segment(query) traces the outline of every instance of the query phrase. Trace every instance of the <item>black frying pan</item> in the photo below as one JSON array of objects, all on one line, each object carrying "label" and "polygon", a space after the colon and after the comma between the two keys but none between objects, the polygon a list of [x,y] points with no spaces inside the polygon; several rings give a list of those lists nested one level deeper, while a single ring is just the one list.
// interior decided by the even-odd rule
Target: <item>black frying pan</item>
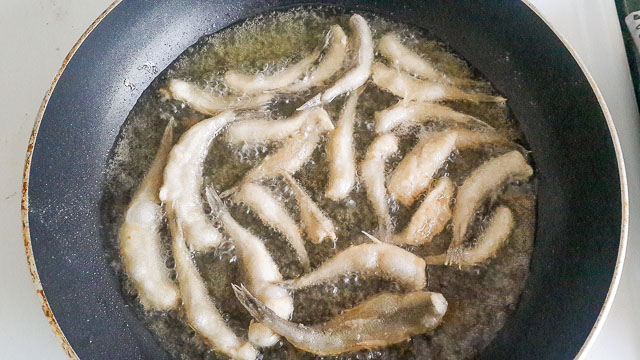
[{"label": "black frying pan", "polygon": [[[524,3],[506,0],[486,2],[380,1],[331,0],[347,8],[373,12],[429,30],[473,64],[509,99],[508,104],[519,121],[533,152],[539,184],[536,238],[529,279],[518,308],[495,339],[479,357],[486,359],[569,359],[579,354],[591,333],[603,308],[610,305],[606,300],[617,270],[618,250],[624,246],[627,215],[619,163],[607,118],[585,74],[553,31]],[[300,4],[290,0],[147,1],[126,0],[111,9],[91,30],[64,68],[35,127],[26,168],[23,206],[26,245],[35,280],[41,283],[45,311],[65,334],[60,334],[70,353],[85,359],[169,359],[121,297],[121,286],[107,260],[100,235],[99,201],[102,195],[106,160],[120,127],[139,96],[156,75],[142,67],[150,61],[161,70],[200,37],[267,10]]]}]

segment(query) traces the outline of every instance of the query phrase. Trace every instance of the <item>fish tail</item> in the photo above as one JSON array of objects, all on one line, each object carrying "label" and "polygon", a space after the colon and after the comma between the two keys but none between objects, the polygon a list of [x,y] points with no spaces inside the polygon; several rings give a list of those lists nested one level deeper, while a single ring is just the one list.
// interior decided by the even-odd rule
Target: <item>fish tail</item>
[{"label": "fish tail", "polygon": [[227,207],[222,199],[215,189],[211,186],[207,186],[205,189],[205,195],[213,216],[216,217],[223,211],[227,211]]},{"label": "fish tail", "polygon": [[495,128],[484,121],[473,116],[468,116],[467,119],[471,122],[475,123],[480,126],[488,129],[495,130]]},{"label": "fish tail", "polygon": [[451,84],[458,86],[473,87],[482,87],[486,88],[491,85],[487,82],[480,80],[476,80],[467,78],[453,77],[447,77],[447,81],[448,79]]},{"label": "fish tail", "polygon": [[[257,321],[262,323],[266,316],[270,310],[272,313],[272,310],[268,309],[265,305],[248,291],[244,285],[239,286],[235,284],[231,284],[234,291],[236,297],[243,306],[251,315]],[[272,315],[276,316],[275,313]]]},{"label": "fish tail", "polygon": [[460,265],[463,251],[463,249],[458,247],[454,247],[447,250],[445,261],[443,265],[450,266]]},{"label": "fish tail", "polygon": [[215,190],[212,186],[207,186],[205,189],[205,193],[207,200],[209,204],[212,208],[221,208],[225,207],[225,205],[222,199]]},{"label": "fish tail", "polygon": [[482,93],[471,93],[473,94],[468,94],[468,100],[479,102],[501,103],[505,103],[507,99],[501,96],[495,96]]},{"label": "fish tail", "polygon": [[298,250],[298,257],[300,262],[303,267],[305,273],[311,272],[311,268],[310,261],[307,254],[306,250],[305,248],[304,253],[302,250]]},{"label": "fish tail", "polygon": [[294,328],[300,330],[300,327],[280,317],[272,310],[265,305],[247,290],[244,285],[237,286],[239,285],[232,284],[233,289],[237,299],[256,321],[263,324],[269,328],[275,333],[285,337],[291,334],[291,329]]}]

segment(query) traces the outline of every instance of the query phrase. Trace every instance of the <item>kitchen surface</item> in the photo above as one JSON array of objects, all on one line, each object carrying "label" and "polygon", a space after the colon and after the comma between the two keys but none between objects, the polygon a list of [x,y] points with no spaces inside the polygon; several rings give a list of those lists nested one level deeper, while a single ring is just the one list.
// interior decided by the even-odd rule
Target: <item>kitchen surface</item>
[{"label": "kitchen surface", "polygon": [[[42,100],[66,55],[85,30],[111,2],[111,0],[3,0],[0,4],[0,95],[0,184],[0,208],[3,215],[0,219],[0,228],[3,232],[0,262],[0,359],[39,359],[62,360],[67,358],[42,311],[27,267],[22,235],[20,206],[22,173],[28,140]],[[596,0],[530,0],[546,20],[571,46],[593,78],[612,116],[623,150],[629,186],[630,214],[629,236],[624,267],[615,299],[599,334],[583,358],[593,360],[607,359],[630,360],[640,359],[640,285],[640,183],[640,121],[614,1]]]}]

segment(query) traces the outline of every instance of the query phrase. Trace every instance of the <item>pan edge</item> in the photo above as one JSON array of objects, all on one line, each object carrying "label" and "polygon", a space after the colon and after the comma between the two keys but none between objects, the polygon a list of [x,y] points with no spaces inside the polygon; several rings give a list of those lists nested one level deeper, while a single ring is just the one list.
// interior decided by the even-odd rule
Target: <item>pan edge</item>
[{"label": "pan edge", "polygon": [[629,203],[627,178],[625,164],[621,145],[614,122],[605,100],[599,88],[584,62],[575,50],[567,40],[529,0],[522,0],[524,4],[532,10],[553,32],[567,49],[580,68],[591,87],[596,97],[601,108],[607,124],[616,155],[619,176],[622,208],[622,220],[620,232],[620,239],[617,258],[610,286],[602,308],[588,336],[577,355],[573,359],[584,359],[593,345],[611,309],[619,284],[625,258],[628,238],[629,212]]},{"label": "pan edge", "polygon": [[29,177],[34,147],[42,119],[50,98],[59,80],[67,65],[83,42],[98,25],[122,0],[115,0],[93,21],[76,42],[64,59],[40,105],[28,143],[22,179],[22,184],[21,213],[23,240],[27,259],[27,263],[34,287],[39,299],[43,313],[47,319],[50,327],[54,334],[59,340],[63,350],[68,357],[73,360],[79,360],[78,356],[61,329],[51,309],[41,283],[34,257],[30,234],[28,213],[29,211],[29,196],[28,192],[29,184]]},{"label": "pan edge", "polygon": [[[601,310],[587,338],[575,358],[583,359],[591,348],[601,329],[611,309],[619,284],[625,256],[628,238],[629,210],[628,188],[626,170],[620,142],[613,120],[606,103],[598,87],[586,66],[575,50],[568,42],[548,21],[534,5],[527,0],[522,1],[549,27],[571,54],[585,76],[592,88],[604,115],[615,150],[620,180],[620,188],[622,204],[622,218],[620,238],[616,263],[608,292]],[[21,205],[23,237],[28,266],[36,292],[39,296],[43,312],[49,323],[54,333],[59,339],[64,350],[70,359],[79,359],[61,329],[52,313],[40,281],[31,244],[28,214],[28,195],[29,175],[34,146],[42,118],[50,97],[57,83],[67,64],[85,40],[93,30],[122,0],[115,0],[106,10],[101,13],[81,36],[65,58],[42,102],[36,118],[27,149],[22,185],[22,198]]]}]

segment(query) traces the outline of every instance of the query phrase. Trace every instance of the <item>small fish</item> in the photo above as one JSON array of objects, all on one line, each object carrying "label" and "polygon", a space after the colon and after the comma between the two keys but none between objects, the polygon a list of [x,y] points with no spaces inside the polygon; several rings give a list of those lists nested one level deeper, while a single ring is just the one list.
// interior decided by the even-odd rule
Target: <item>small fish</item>
[{"label": "small fish", "polygon": [[398,245],[409,245],[416,246],[432,240],[434,236],[442,232],[451,218],[451,207],[450,205],[454,195],[455,187],[452,181],[448,177],[438,179],[433,187],[425,197],[423,201],[413,215],[408,225],[401,233],[393,235],[389,242]]},{"label": "small fish", "polygon": [[171,150],[164,171],[164,181],[159,193],[160,200],[175,213],[176,219],[180,222],[185,234],[185,238],[189,246],[196,251],[205,251],[216,247],[220,244],[222,237],[220,233],[210,222],[202,207],[202,198],[200,194],[203,181],[202,173],[205,159],[211,143],[224,128],[228,124],[236,119],[236,113],[227,111],[215,116],[201,121],[194,125],[185,132]]},{"label": "small fish", "polygon": [[330,133],[326,152],[329,165],[329,182],[325,194],[329,198],[333,200],[340,200],[348,196],[355,183],[356,173],[356,169],[353,140],[353,130],[356,118],[356,108],[360,94],[364,90],[362,88],[351,93],[346,101],[338,122],[334,130]]},{"label": "small fish", "polygon": [[163,93],[174,99],[185,103],[195,110],[207,115],[215,115],[226,110],[258,109],[272,100],[274,96],[273,94],[259,94],[255,96],[238,96],[234,95],[222,96],[217,96],[200,88],[194,84],[181,80],[173,79],[170,80],[167,88],[163,90]]},{"label": "small fish", "polygon": [[453,132],[439,132],[437,133],[427,133],[411,151],[405,156],[394,170],[390,176],[388,184],[388,191],[397,198],[399,202],[406,206],[410,206],[429,186],[434,175],[449,157],[451,153],[455,148],[457,133]]},{"label": "small fish", "polygon": [[380,52],[393,66],[412,74],[416,75],[422,79],[440,82],[457,86],[463,86],[484,85],[484,83],[470,79],[454,77],[446,74],[438,70],[429,60],[422,57],[402,43],[394,33],[385,34],[379,41],[378,48]]},{"label": "small fish", "polygon": [[253,360],[257,358],[258,352],[250,343],[235,334],[233,330],[228,326],[223,317],[213,302],[203,279],[186,244],[182,225],[176,217],[174,212],[170,207],[167,211],[168,223],[172,238],[172,251],[174,256],[177,278],[184,311],[188,324],[210,345],[213,350],[221,352],[233,359],[244,360]]},{"label": "small fish", "polygon": [[472,266],[482,262],[491,257],[496,255],[497,251],[501,248],[508,238],[512,231],[514,226],[514,220],[512,212],[506,206],[500,206],[495,211],[487,227],[477,240],[475,246],[468,248],[456,247],[449,250],[443,254],[425,257],[426,264],[433,265],[466,266]]},{"label": "small fish", "polygon": [[299,207],[300,209],[300,216],[305,227],[305,231],[310,238],[313,244],[317,244],[323,242],[326,238],[335,241],[337,238],[334,226],[332,222],[322,211],[318,206],[292,176],[287,173],[283,173],[284,178],[286,179],[292,189]]},{"label": "small fish", "polygon": [[238,203],[243,203],[249,207],[261,220],[266,225],[278,231],[284,236],[296,253],[299,260],[306,271],[310,270],[310,264],[308,254],[303,241],[299,227],[284,207],[283,203],[277,200],[271,192],[265,186],[249,182],[243,184],[233,196],[233,200]]},{"label": "small fish", "polygon": [[225,82],[230,89],[235,93],[240,94],[258,94],[267,91],[276,91],[279,89],[287,87],[303,76],[308,69],[318,58],[321,52],[321,48],[315,50],[298,62],[281,71],[271,75],[260,74],[254,75],[244,74],[234,70],[230,70],[225,73]]},{"label": "small fish", "polygon": [[301,106],[299,110],[328,103],[339,96],[357,89],[363,85],[369,78],[371,74],[371,67],[374,57],[374,46],[371,31],[365,19],[358,14],[354,14],[350,19],[349,25],[355,35],[354,43],[357,50],[356,65],[350,69],[340,78],[336,82],[323,92],[318,94],[306,103]]},{"label": "small fish", "polygon": [[378,111],[374,113],[377,133],[383,133],[391,131],[397,128],[405,128],[409,125],[418,124],[428,121],[440,121],[453,124],[467,124],[471,125],[476,124],[486,128],[492,129],[493,128],[481,120],[470,115],[456,111],[446,106],[434,103],[422,102],[409,102],[401,100],[396,104],[383,110]]},{"label": "small fish", "polygon": [[[240,183],[246,183],[279,176],[283,172],[294,173],[302,167],[310,158],[317,146],[322,134],[333,129],[333,125],[329,116],[325,110],[321,108],[313,108],[313,121],[306,122],[304,126],[297,132],[287,139],[277,151],[271,155],[269,155],[257,166],[247,172]],[[222,196],[223,198],[237,191],[237,185],[236,187],[225,191]]]},{"label": "small fish", "polygon": [[268,326],[275,332],[284,337],[297,348],[321,356],[331,356],[351,351],[381,347],[405,341],[413,336],[429,332],[439,326],[447,309],[447,302],[442,294],[424,291],[420,291],[403,294],[379,294],[342,313],[324,324],[309,326],[288,321],[278,316],[256,298],[243,286],[232,285],[239,301],[256,320]]},{"label": "small fish", "polygon": [[314,71],[297,82],[284,89],[285,92],[296,92],[313,87],[322,85],[337,72],[342,69],[347,53],[347,37],[342,28],[338,25],[332,25],[327,35],[327,40],[329,43],[329,49],[323,57]]},{"label": "small fish", "polygon": [[458,192],[452,218],[453,228],[453,238],[449,249],[459,248],[464,242],[468,227],[472,220],[477,208],[480,206],[481,202],[491,194],[499,190],[505,183],[528,180],[533,174],[533,169],[527,163],[524,157],[517,151],[513,151],[487,161],[476,169],[471,174],[460,187]]},{"label": "small fish", "polygon": [[420,290],[426,286],[426,264],[423,259],[397,246],[380,242],[373,237],[374,242],[351,246],[327,260],[319,267],[313,271],[298,278],[279,283],[284,287],[290,289],[299,289],[315,285],[334,281],[340,277],[355,273],[368,275],[372,274],[398,283],[411,290]]},{"label": "small fish", "polygon": [[[293,300],[286,290],[273,283],[282,281],[282,276],[277,265],[261,239],[239,224],[233,219],[225,205],[216,192],[212,187],[207,187],[205,191],[207,200],[215,217],[221,221],[225,232],[234,244],[251,291],[272,310],[279,316],[288,319],[293,311]],[[261,323],[254,322],[249,325],[248,338],[251,343],[257,346],[264,347],[273,346],[279,340],[279,336],[275,334]]]},{"label": "small fish", "polygon": [[160,230],[162,222],[162,209],[158,195],[159,189],[162,183],[163,170],[173,141],[173,125],[169,124],[166,128],[158,150],[150,168],[135,193],[127,209],[124,222],[119,233],[120,249],[124,267],[126,272],[138,291],[140,301],[145,309],[160,310],[166,310],[174,308],[178,305],[179,296],[178,289],[169,276],[162,250]]},{"label": "small fish", "polygon": [[378,235],[382,238],[386,238],[388,233],[392,230],[392,222],[388,207],[387,196],[387,189],[385,185],[385,164],[388,157],[398,151],[398,140],[393,134],[382,134],[377,137],[369,146],[366,153],[365,158],[360,165],[361,175],[368,198],[372,205],[378,220]]},{"label": "small fish", "polygon": [[461,100],[475,102],[489,102],[502,103],[506,101],[504,97],[490,95],[482,93],[474,93],[466,92],[454,86],[426,80],[421,80],[413,77],[409,74],[388,67],[381,63],[374,63],[371,68],[373,81],[378,87],[406,100],[407,101],[430,102],[446,100]]}]

